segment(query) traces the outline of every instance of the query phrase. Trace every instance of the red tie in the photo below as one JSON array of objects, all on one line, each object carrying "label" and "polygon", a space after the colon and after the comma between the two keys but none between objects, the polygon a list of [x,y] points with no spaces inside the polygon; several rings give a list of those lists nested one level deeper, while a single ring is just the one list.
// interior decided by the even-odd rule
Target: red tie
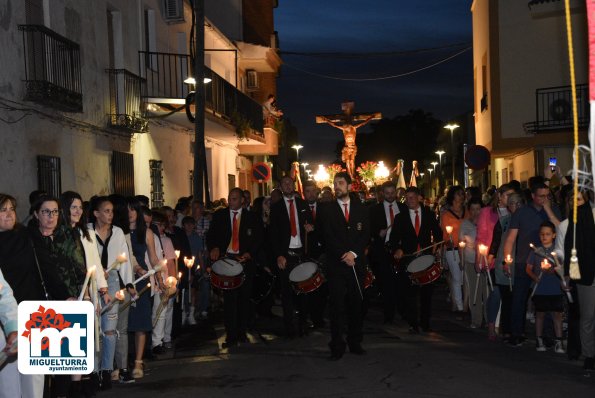
[{"label": "red tie", "polygon": [[420,225],[420,221],[419,214],[418,210],[415,210],[415,231],[417,236],[419,235]]},{"label": "red tie", "polygon": [[345,210],[344,213],[346,221],[347,222],[349,222],[349,215],[348,204],[346,203],[343,204]]},{"label": "red tie", "polygon": [[293,200],[288,200],[290,206],[289,210],[290,216],[291,237],[296,237],[297,235],[297,227],[295,214],[295,210]]},{"label": "red tie", "polygon": [[392,202],[390,205],[389,203],[390,220],[390,224],[392,227],[392,225],[394,221],[394,213],[392,205]]},{"label": "red tie", "polygon": [[234,211],[232,225],[233,223],[232,232],[232,251],[235,252],[239,252],[240,243],[239,240],[239,223],[237,217],[237,211]]},{"label": "red tie", "polygon": [[316,221],[316,210],[315,205],[311,204],[313,205],[310,205],[312,217],[314,222]]}]

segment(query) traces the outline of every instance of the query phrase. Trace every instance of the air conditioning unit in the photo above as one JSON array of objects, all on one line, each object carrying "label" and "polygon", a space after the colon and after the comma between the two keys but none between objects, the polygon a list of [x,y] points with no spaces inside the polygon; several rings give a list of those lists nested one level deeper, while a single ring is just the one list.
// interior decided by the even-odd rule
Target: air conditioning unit
[{"label": "air conditioning unit", "polygon": [[559,98],[554,100],[549,103],[549,113],[550,119],[558,122],[571,120],[571,114],[572,108],[571,103],[567,100],[563,98]]},{"label": "air conditioning unit", "polygon": [[247,70],[246,73],[246,87],[248,91],[252,91],[260,89],[259,88],[258,74],[257,71],[253,70]]},{"label": "air conditioning unit", "polygon": [[183,0],[163,0],[163,17],[166,22],[177,22],[184,21],[184,15]]}]

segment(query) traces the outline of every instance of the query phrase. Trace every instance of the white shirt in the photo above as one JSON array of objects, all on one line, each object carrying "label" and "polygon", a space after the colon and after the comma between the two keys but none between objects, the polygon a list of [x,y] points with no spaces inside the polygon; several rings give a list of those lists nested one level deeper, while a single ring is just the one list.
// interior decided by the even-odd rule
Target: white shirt
[{"label": "white shirt", "polygon": [[412,224],[415,230],[415,223],[416,213],[415,213],[417,210],[419,217],[419,224],[421,228],[422,216],[422,214],[421,207],[416,208],[415,210],[409,209],[409,213]]},{"label": "white shirt", "polygon": [[290,210],[290,205],[289,201],[292,200],[293,202],[294,214],[296,222],[296,229],[297,233],[295,237],[290,235],[289,249],[297,249],[302,248],[302,244],[300,236],[299,214],[298,214],[296,201],[295,197],[290,198],[283,196],[287,211],[290,222],[291,224],[291,217],[289,212]]},{"label": "white shirt", "polygon": [[392,204],[393,215],[395,218],[400,211],[396,201],[394,201],[391,203],[385,200],[383,202],[384,207],[387,226],[388,227],[385,239],[385,243],[389,241],[390,234],[392,229],[390,214],[390,207]]},{"label": "white shirt", "polygon": [[344,205],[347,204],[347,209],[350,214],[350,200],[349,200],[345,202],[340,199],[337,199],[337,201],[342,211],[344,216],[345,216],[345,209],[346,209]]},{"label": "white shirt", "polygon": [[[241,218],[242,208],[241,208],[237,210],[232,210],[230,207],[230,222],[232,234],[228,247],[227,252],[233,254],[239,254],[239,249],[238,251],[234,251],[232,250],[233,230],[233,225],[234,213],[237,213],[236,217],[238,224],[238,228],[239,230],[240,222]],[[238,229],[238,233],[239,235],[239,231]]]}]

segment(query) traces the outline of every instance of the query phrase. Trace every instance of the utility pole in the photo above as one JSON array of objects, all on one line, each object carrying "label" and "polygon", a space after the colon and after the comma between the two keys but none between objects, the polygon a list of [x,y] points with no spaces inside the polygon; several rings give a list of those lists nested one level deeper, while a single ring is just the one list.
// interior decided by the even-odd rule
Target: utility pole
[{"label": "utility pole", "polygon": [[210,200],[210,196],[208,188],[208,178],[206,157],[205,138],[205,119],[204,115],[205,103],[204,74],[204,25],[205,19],[204,4],[204,0],[194,0],[195,27],[194,54],[194,65],[193,72],[196,83],[194,99],[195,107],[195,134],[194,157],[193,190],[193,199],[204,200],[206,205]]}]

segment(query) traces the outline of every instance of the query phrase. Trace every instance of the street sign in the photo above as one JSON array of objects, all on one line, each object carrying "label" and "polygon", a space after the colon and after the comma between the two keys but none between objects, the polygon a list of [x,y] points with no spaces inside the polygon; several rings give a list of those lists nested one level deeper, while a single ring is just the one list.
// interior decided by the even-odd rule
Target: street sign
[{"label": "street sign", "polygon": [[267,163],[263,162],[259,162],[254,164],[252,168],[252,176],[253,180],[260,183],[269,181],[271,178],[271,168]]}]

